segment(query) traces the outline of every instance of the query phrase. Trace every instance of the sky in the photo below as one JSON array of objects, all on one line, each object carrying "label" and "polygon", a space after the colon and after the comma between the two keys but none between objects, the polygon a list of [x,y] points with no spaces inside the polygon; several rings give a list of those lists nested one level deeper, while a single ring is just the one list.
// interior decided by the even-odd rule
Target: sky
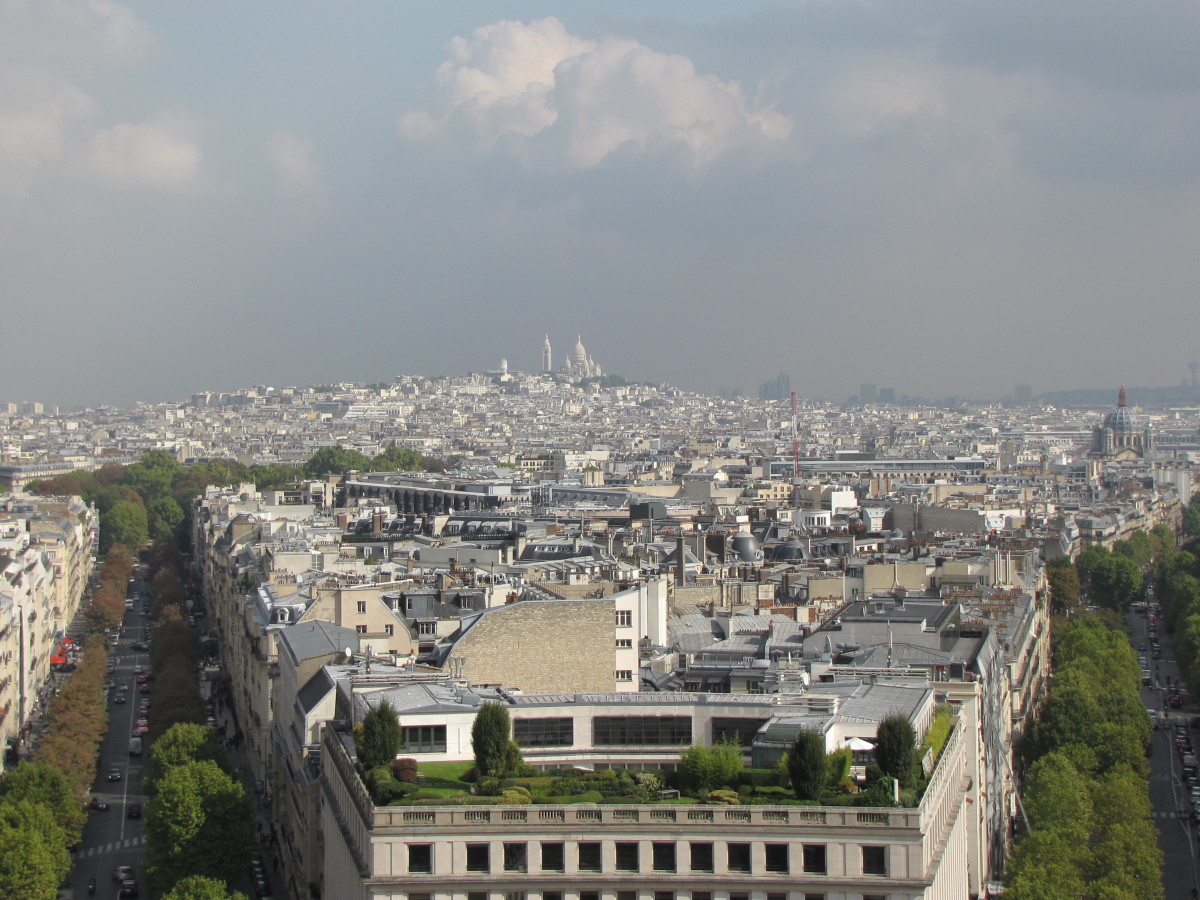
[{"label": "sky", "polygon": [[579,336],[605,372],[706,392],[747,391],[784,371],[800,396],[843,400],[867,381],[910,395],[996,398],[1027,382],[1036,392],[1083,387],[1177,384],[1190,376],[1200,318],[1200,6],[1191,0],[1124,3],[1089,0],[927,0],[463,2],[223,0],[0,0],[0,400],[71,406],[183,400],[195,392],[495,370],[538,371],[545,334],[560,361]]}]

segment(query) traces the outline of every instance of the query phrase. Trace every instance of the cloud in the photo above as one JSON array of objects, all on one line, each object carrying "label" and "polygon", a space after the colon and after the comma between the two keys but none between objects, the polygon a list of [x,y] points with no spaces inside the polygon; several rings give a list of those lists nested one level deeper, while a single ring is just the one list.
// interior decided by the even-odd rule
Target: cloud
[{"label": "cloud", "polygon": [[267,159],[274,170],[278,180],[280,189],[284,194],[292,196],[324,192],[321,169],[313,157],[312,142],[287,131],[278,131],[271,135],[266,151]]},{"label": "cloud", "polygon": [[680,153],[686,165],[699,169],[737,147],[781,141],[791,133],[791,120],[766,106],[749,103],[738,83],[699,73],[688,57],[655,51],[633,40],[610,36],[594,42],[570,34],[556,18],[547,18],[527,24],[504,20],[475,30],[469,39],[457,37],[449,44],[449,59],[437,68],[435,97],[430,109],[410,109],[399,118],[398,131],[405,140],[427,140],[447,131],[472,141],[478,150],[489,153],[502,143],[518,155],[546,154],[549,159],[576,169],[594,168],[618,151]]},{"label": "cloud", "polygon": [[90,140],[85,152],[85,171],[100,186],[119,189],[164,189],[172,191],[190,191],[201,185],[204,154],[197,140],[198,124],[193,117],[178,111],[163,113],[140,123],[123,122],[98,131]]}]

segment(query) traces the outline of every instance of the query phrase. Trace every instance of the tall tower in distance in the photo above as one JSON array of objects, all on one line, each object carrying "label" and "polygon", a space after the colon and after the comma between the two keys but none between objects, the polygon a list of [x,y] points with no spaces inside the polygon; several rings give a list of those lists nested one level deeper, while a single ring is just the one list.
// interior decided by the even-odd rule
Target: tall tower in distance
[{"label": "tall tower in distance", "polygon": [[550,340],[547,333],[545,337],[542,350],[542,372],[547,374],[552,372],[552,350]]}]

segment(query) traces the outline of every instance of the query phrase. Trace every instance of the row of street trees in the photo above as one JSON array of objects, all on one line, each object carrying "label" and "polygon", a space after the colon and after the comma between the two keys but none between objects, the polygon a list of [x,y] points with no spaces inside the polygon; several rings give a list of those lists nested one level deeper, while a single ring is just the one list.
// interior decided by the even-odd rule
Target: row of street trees
[{"label": "row of street trees", "polygon": [[[249,866],[254,847],[253,810],[241,784],[233,777],[227,756],[213,727],[181,722],[160,735],[152,745],[144,783],[150,798],[146,810],[146,830],[148,850],[148,874],[152,888],[178,900],[213,897],[222,900],[230,896],[224,886],[242,876]],[[202,877],[208,882],[194,881]]]},{"label": "row of street trees", "polygon": [[1021,900],[1159,900],[1163,895],[1156,830],[1151,820],[1146,755],[1152,725],[1140,698],[1140,670],[1125,632],[1107,627],[1099,617],[1083,616],[1055,626],[1054,679],[1039,718],[1021,749],[1027,768],[1022,794],[1028,829],[1016,847],[1006,874],[1006,896]]},{"label": "row of street trees", "polygon": [[1200,497],[1196,497],[1185,510],[1183,518],[1184,542],[1179,550],[1163,554],[1155,560],[1154,577],[1158,598],[1162,606],[1168,629],[1175,634],[1176,659],[1181,669],[1185,683],[1193,697],[1200,696]]}]

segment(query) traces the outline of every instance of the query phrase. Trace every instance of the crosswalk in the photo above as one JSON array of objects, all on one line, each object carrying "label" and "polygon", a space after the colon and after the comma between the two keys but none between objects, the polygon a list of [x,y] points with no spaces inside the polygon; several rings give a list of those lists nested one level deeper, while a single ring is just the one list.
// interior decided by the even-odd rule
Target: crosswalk
[{"label": "crosswalk", "polygon": [[98,846],[88,848],[79,852],[77,858],[82,859],[110,854],[116,851],[142,847],[145,843],[145,835],[140,835],[122,840],[109,842]]}]

